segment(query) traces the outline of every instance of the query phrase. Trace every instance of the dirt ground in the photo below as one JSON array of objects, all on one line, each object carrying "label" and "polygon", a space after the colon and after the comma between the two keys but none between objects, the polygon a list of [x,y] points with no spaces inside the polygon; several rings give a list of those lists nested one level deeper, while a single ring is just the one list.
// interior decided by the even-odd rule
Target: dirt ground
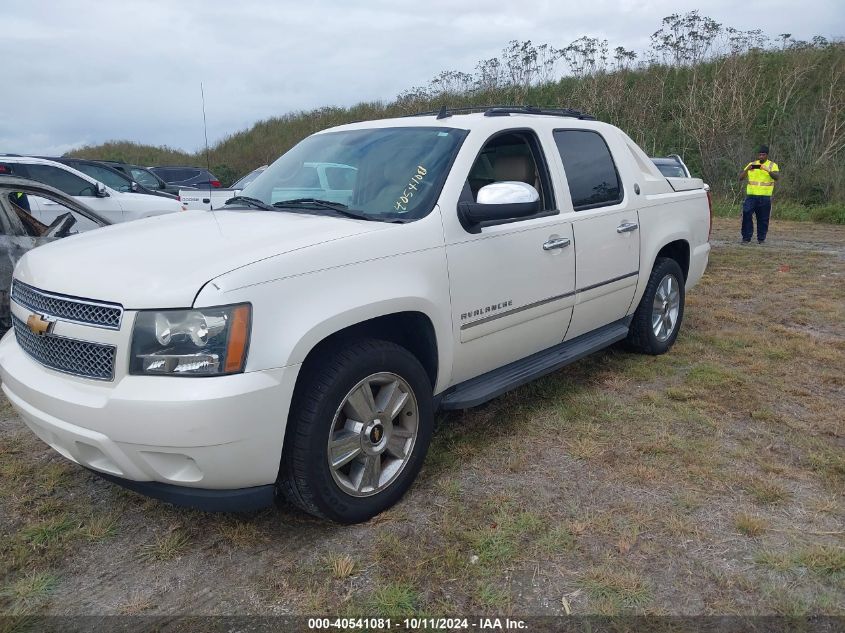
[{"label": "dirt ground", "polygon": [[683,330],[672,352],[660,357],[637,356],[614,347],[474,410],[439,415],[439,427],[422,475],[399,506],[362,526],[344,527],[317,521],[285,506],[250,515],[213,515],[179,509],[123,490],[68,462],[37,440],[3,400],[0,409],[0,614],[217,614],[448,615],[458,613],[516,615],[610,613],[675,614],[845,614],[845,227],[774,222],[767,245],[739,245],[739,220],[716,220],[710,266],[701,284],[689,293]]}]

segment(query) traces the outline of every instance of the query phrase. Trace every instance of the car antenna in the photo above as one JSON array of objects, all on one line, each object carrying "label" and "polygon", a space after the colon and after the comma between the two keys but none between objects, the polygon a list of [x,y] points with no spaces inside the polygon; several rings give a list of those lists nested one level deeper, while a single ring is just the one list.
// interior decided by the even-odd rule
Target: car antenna
[{"label": "car antenna", "polygon": [[203,84],[201,81],[202,112],[203,111],[204,134],[205,138],[205,145],[207,164],[207,168],[210,173],[210,162],[208,142],[207,131],[207,127],[205,105]]}]

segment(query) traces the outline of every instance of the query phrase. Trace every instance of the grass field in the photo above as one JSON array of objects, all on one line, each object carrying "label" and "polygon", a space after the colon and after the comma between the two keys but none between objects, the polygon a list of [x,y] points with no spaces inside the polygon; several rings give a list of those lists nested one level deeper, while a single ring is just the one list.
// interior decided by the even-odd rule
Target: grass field
[{"label": "grass field", "polygon": [[241,613],[371,615],[628,613],[671,614],[845,614],[845,227],[774,221],[767,246],[739,246],[737,219],[716,219],[711,263],[702,283],[689,293],[683,330],[672,352],[660,357],[636,356],[616,348],[600,353],[472,411],[443,414],[422,476],[396,508],[361,526],[342,527],[317,521],[285,507],[246,516],[212,515],[176,509],[107,484],[46,448],[18,421],[4,400],[0,418],[0,613],[115,614]]}]

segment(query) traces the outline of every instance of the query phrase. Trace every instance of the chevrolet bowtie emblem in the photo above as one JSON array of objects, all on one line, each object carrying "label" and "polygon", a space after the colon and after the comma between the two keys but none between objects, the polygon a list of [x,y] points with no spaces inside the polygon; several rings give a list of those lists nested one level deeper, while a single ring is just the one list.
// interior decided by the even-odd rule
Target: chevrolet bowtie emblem
[{"label": "chevrolet bowtie emblem", "polygon": [[27,319],[26,323],[31,332],[40,336],[49,333],[52,325],[52,322],[37,314],[31,314]]}]

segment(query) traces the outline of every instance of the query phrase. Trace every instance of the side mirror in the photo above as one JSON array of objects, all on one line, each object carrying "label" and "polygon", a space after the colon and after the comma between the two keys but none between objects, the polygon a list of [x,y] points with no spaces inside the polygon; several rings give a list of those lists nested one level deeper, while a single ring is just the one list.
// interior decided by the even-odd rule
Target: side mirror
[{"label": "side mirror", "polygon": [[98,182],[96,188],[96,197],[109,197],[109,195],[104,184]]},{"label": "side mirror", "polygon": [[130,187],[131,191],[133,192],[137,192],[141,189],[140,188],[137,182],[133,181],[132,180]]},{"label": "side mirror", "polygon": [[540,195],[534,187],[526,183],[514,181],[504,181],[490,184],[481,188],[478,193],[476,202],[459,202],[458,207],[458,214],[462,224],[469,231],[475,233],[480,231],[482,223],[493,222],[499,223],[533,216],[540,212]]}]

